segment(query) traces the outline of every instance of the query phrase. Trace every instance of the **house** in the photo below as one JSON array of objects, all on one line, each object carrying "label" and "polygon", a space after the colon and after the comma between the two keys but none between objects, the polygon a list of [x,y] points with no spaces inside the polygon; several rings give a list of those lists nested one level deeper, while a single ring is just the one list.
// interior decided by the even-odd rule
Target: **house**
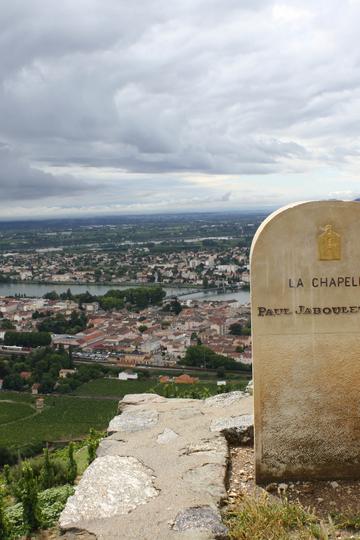
[{"label": "house", "polygon": [[186,374],[182,374],[182,375],[175,378],[175,383],[180,384],[193,384],[198,382],[199,380],[199,378],[192,377]]},{"label": "house", "polygon": [[159,376],[159,381],[161,384],[165,384],[170,382],[170,377],[168,376],[161,375],[163,376]]},{"label": "house", "polygon": [[40,383],[34,383],[31,388],[31,391],[32,395],[37,395],[39,391],[40,385],[41,387]]},{"label": "house", "polygon": [[27,371],[23,371],[19,374],[21,378],[21,379],[26,380],[30,379],[31,375],[31,372]]},{"label": "house", "polygon": [[42,397],[36,399],[35,404],[36,410],[43,410],[44,406],[44,398],[40,398]]},{"label": "house", "polygon": [[143,354],[135,353],[131,354],[126,354],[118,359],[118,364],[121,365],[128,365],[132,366],[139,365],[148,364],[150,363],[150,359],[147,355]]},{"label": "house", "polygon": [[69,375],[74,375],[72,374],[76,373],[76,369],[60,369],[59,372],[59,378],[65,378]]},{"label": "house", "polygon": [[124,371],[118,374],[118,379],[127,381],[128,380],[137,380],[138,378],[138,374],[136,373]]}]

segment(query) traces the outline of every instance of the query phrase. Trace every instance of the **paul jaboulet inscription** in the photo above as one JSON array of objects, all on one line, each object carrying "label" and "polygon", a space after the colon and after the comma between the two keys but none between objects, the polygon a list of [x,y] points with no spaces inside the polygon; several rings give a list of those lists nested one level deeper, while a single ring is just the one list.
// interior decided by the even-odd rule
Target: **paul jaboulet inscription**
[{"label": "paul jaboulet inscription", "polygon": [[292,312],[289,308],[285,308],[258,306],[257,309],[257,316],[262,317],[267,316],[298,315],[330,315],[353,314],[360,313],[360,306],[355,306],[351,305],[345,306],[335,306],[313,307],[298,305],[296,309]]}]

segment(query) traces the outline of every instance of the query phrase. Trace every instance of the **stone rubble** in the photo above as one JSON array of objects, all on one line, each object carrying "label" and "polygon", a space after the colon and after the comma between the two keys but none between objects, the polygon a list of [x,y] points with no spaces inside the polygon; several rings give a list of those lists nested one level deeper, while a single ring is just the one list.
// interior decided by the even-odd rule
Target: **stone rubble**
[{"label": "stone rubble", "polygon": [[242,392],[231,392],[203,400],[187,399],[169,399],[153,394],[137,394],[125,396],[119,405],[119,414],[109,424],[108,437],[100,442],[95,460],[85,472],[78,485],[74,495],[70,497],[60,517],[60,526],[66,540],[74,531],[100,540],[202,540],[223,539],[227,537],[226,529],[221,522],[219,508],[226,495],[225,485],[228,472],[229,449],[227,439],[241,440],[252,431],[253,398]]}]

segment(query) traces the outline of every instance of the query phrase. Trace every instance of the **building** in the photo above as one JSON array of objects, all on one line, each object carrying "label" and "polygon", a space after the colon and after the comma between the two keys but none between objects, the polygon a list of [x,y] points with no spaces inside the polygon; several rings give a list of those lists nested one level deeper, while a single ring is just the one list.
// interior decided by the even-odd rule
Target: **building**
[{"label": "building", "polygon": [[136,373],[125,371],[118,373],[118,379],[121,380],[127,381],[128,380],[137,380],[138,378],[138,374]]},{"label": "building", "polygon": [[186,374],[182,374],[182,375],[175,378],[175,383],[180,384],[194,384],[199,382],[199,378],[192,377]]},{"label": "building", "polygon": [[74,375],[72,374],[76,373],[76,369],[60,369],[59,372],[59,378],[65,378],[69,375]]}]

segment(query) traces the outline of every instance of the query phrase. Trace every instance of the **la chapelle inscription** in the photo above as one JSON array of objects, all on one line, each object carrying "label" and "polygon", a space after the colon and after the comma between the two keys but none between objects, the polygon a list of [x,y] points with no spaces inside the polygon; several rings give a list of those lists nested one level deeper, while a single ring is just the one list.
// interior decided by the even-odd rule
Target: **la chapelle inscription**
[{"label": "la chapelle inscription", "polygon": [[[264,316],[295,315],[330,315],[351,314],[360,313],[360,306],[353,305],[343,306],[335,306],[313,307],[298,305],[296,309],[293,311],[288,308],[276,308],[272,307],[258,306],[258,311],[257,315],[262,317]],[[324,287],[328,288],[337,287],[360,287],[360,276],[340,276],[334,277],[316,276],[307,281],[302,278],[288,278],[288,287],[297,289],[309,285],[314,288]]]},{"label": "la chapelle inscription", "polygon": [[[339,287],[343,286],[346,287],[360,287],[360,276],[357,277],[353,276],[342,276],[332,277],[316,276],[311,278],[310,283],[311,287],[317,288],[320,287]],[[303,287],[307,284],[305,280],[301,278],[288,278],[288,288],[296,288]]]}]

